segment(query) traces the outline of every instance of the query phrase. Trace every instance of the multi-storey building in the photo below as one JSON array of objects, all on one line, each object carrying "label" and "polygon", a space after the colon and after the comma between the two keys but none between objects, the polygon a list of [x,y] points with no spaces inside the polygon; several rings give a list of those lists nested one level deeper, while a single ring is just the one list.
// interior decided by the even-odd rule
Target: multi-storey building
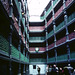
[{"label": "multi-storey building", "polygon": [[45,74],[46,70],[46,65],[50,65],[57,64],[57,65],[62,67],[68,64],[69,62],[75,69],[75,45],[75,24],[74,26],[75,20],[75,1],[73,0],[50,0],[50,1],[41,15],[40,18],[43,21],[41,22],[29,22],[29,13],[28,9],[27,0],[0,0],[0,68],[0,73],[3,75],[14,75],[21,74],[28,75],[29,73],[32,74],[37,74],[37,66],[40,66],[41,70],[41,74]]}]

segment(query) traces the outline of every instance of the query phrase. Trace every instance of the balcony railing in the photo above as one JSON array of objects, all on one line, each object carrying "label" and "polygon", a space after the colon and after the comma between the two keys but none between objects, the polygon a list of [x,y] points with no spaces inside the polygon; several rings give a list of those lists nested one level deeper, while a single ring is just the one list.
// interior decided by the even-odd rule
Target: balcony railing
[{"label": "balcony railing", "polygon": [[63,55],[57,56],[57,61],[63,61],[68,59],[67,56],[67,54],[65,54]]},{"label": "balcony railing", "polygon": [[73,33],[69,34],[69,40],[73,39],[74,37],[75,39],[75,32],[71,32]]},{"label": "balcony railing", "polygon": [[[47,49],[44,47],[38,47],[39,49],[39,51],[45,51]],[[35,51],[35,47],[31,47],[30,46],[29,51]]]},{"label": "balcony railing", "polygon": [[[9,55],[9,43],[4,37],[0,35],[0,51],[3,52],[4,56],[5,54]],[[19,53],[21,55],[21,59],[20,57],[21,61],[26,62],[27,62],[28,64],[29,60],[26,56],[24,61],[24,55],[20,52],[16,49],[18,48],[15,48],[12,44],[11,49],[11,57],[16,59],[19,60]]]},{"label": "balcony railing", "polygon": [[72,52],[70,55],[71,60],[72,59],[75,59],[75,52]]},{"label": "balcony railing", "polygon": [[47,38],[51,37],[54,33],[53,29],[47,36]]},{"label": "balcony railing", "polygon": [[52,16],[51,19],[47,22],[47,26],[52,22],[53,18]]},{"label": "balcony railing", "polygon": [[55,57],[51,57],[53,58],[48,58],[48,63],[55,62]]},{"label": "balcony railing", "polygon": [[66,0],[66,8],[70,3],[74,0]]},{"label": "balcony railing", "polygon": [[52,4],[48,10],[47,9],[46,16],[50,13],[52,9]]},{"label": "balcony railing", "polygon": [[15,3],[18,11],[20,15],[20,8],[18,0],[14,0]]},{"label": "balcony railing", "polygon": [[30,62],[46,62],[46,59],[40,58],[33,58],[35,59],[30,59]]},{"label": "balcony railing", "polygon": [[54,0],[53,2],[53,6],[59,1],[61,0]]},{"label": "balcony railing", "polygon": [[65,25],[64,22],[65,21],[62,22],[57,26],[55,30],[56,32],[60,29]]},{"label": "balcony railing", "polygon": [[11,54],[14,58],[19,59],[19,52],[13,45],[11,48]]},{"label": "balcony railing", "polygon": [[18,33],[19,33],[19,26],[15,18],[14,14],[13,14],[12,18],[14,22],[14,25]]},{"label": "balcony railing", "polygon": [[1,0],[2,3],[4,7],[8,14],[9,14],[9,5],[8,0],[4,1],[6,0]]},{"label": "balcony railing", "polygon": [[4,37],[0,35],[0,51],[2,51],[6,53],[7,54],[9,54],[9,44],[7,40],[5,39],[4,38]]},{"label": "balcony railing", "polygon": [[56,18],[60,13],[61,15],[62,9],[63,11],[63,6],[61,6],[57,12],[56,12],[54,16]]},{"label": "balcony railing", "polygon": [[43,31],[45,27],[45,26],[33,27],[31,27],[30,25],[29,30],[35,32],[39,31]]},{"label": "balcony railing", "polygon": [[48,10],[47,9],[46,15],[45,15],[39,18],[43,20],[46,19],[44,18],[48,16],[47,15],[51,12],[52,8],[52,4]]},{"label": "balcony railing", "polygon": [[54,43],[53,43],[49,45],[48,48],[49,49],[53,47],[54,47]]},{"label": "balcony railing", "polygon": [[32,41],[44,41],[45,39],[45,37],[30,37],[29,40]]},{"label": "balcony railing", "polygon": [[74,12],[68,16],[68,22],[69,22],[73,19],[75,18],[75,12]]},{"label": "balcony railing", "polygon": [[56,42],[56,45],[62,44],[62,43],[66,42],[66,37],[64,37],[62,38]]}]

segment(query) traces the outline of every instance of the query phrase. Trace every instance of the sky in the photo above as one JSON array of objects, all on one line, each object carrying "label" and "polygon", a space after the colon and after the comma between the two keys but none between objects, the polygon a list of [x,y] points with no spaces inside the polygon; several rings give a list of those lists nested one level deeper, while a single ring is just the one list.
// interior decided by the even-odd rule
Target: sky
[{"label": "sky", "polygon": [[49,2],[51,0],[27,0],[28,5],[29,13],[30,18],[29,21],[41,21],[40,18],[40,16]]}]

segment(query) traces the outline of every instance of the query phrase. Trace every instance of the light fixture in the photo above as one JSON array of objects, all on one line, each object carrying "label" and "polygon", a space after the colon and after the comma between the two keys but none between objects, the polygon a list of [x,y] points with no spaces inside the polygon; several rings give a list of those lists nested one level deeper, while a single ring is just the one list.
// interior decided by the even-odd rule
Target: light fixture
[{"label": "light fixture", "polygon": [[37,48],[36,46],[35,51],[38,52],[39,50],[38,46]]}]

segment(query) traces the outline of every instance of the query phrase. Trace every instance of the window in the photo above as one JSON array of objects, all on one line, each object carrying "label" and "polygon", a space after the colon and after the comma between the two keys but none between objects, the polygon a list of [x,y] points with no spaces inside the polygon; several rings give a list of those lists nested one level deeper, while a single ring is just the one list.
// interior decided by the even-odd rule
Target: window
[{"label": "window", "polygon": [[33,69],[36,69],[36,65],[33,65]]}]

